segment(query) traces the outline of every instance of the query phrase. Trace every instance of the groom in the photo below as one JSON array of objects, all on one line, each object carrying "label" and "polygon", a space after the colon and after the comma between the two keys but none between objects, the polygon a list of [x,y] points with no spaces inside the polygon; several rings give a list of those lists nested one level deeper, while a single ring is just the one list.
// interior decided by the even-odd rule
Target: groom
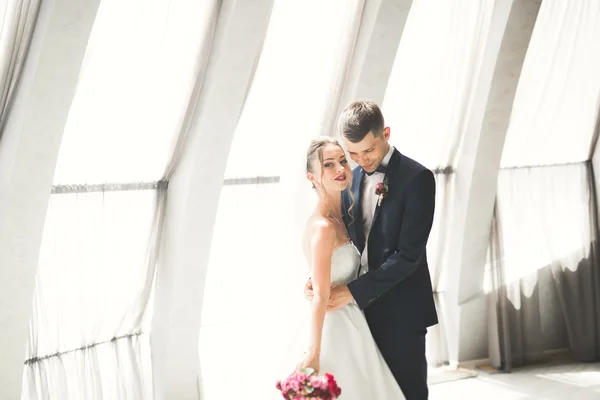
[{"label": "groom", "polygon": [[[384,118],[378,105],[369,101],[356,101],[346,107],[339,119],[339,129],[349,155],[359,166],[353,172],[352,187],[342,194],[343,219],[352,240],[361,253],[361,265],[359,276],[352,282],[332,288],[328,310],[334,310],[354,302],[364,311],[371,331],[378,346],[407,400],[426,400],[428,396],[425,342],[426,328],[438,323],[426,254],[426,245],[433,221],[435,200],[435,180],[431,171],[401,153],[389,144],[390,128],[384,126]],[[312,297],[310,281],[305,288],[306,297]]]}]

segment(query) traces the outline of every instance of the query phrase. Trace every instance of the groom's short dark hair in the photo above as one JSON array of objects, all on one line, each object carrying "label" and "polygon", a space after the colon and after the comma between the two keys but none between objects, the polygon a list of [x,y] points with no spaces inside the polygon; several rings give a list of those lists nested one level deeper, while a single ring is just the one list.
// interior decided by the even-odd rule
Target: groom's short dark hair
[{"label": "groom's short dark hair", "polygon": [[384,126],[384,120],[383,115],[379,107],[375,102],[367,100],[351,102],[343,111],[338,121],[339,131],[341,136],[353,143],[357,143],[361,141],[371,132],[377,137],[383,134]]}]

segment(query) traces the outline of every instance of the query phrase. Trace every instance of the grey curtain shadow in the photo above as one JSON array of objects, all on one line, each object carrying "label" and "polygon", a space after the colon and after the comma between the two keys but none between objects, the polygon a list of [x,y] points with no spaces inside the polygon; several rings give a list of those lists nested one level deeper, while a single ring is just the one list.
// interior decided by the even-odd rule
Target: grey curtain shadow
[{"label": "grey curtain shadow", "polygon": [[[556,260],[531,274],[512,282],[504,282],[502,278],[505,267],[503,257],[502,226],[498,213],[498,207],[494,208],[490,246],[490,261],[492,268],[493,298],[496,309],[490,311],[496,315],[489,323],[489,334],[490,354],[499,352],[499,360],[495,360],[494,365],[505,371],[518,367],[553,358],[547,351],[567,348],[571,359],[578,362],[592,362],[600,360],[600,263],[597,238],[599,224],[593,171],[591,162],[585,162],[590,192],[588,208],[590,213],[590,250],[587,256],[581,258],[574,269],[564,268],[560,260]],[[581,256],[581,250],[575,250],[573,257]]]}]

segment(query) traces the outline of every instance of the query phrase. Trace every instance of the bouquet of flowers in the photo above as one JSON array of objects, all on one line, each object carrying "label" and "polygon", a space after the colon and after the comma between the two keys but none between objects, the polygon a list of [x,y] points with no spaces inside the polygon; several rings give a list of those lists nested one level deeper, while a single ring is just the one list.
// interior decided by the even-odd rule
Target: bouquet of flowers
[{"label": "bouquet of flowers", "polygon": [[283,396],[284,399],[291,400],[301,400],[305,399],[324,400],[333,400],[338,398],[341,394],[341,390],[338,386],[333,376],[329,374],[325,374],[325,376],[317,376],[312,368],[307,368],[296,371],[282,381],[277,381],[276,386]]}]

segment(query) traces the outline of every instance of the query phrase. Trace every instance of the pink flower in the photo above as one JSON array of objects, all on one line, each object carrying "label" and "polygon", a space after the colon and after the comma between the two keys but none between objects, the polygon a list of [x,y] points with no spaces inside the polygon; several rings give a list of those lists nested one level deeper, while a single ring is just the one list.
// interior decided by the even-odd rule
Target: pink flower
[{"label": "pink flower", "polygon": [[339,397],[341,391],[331,374],[325,374],[325,376],[316,376],[314,372],[306,373],[302,371],[296,371],[287,377],[285,380],[276,382],[276,386],[285,400],[333,400]]},{"label": "pink flower", "polygon": [[310,383],[313,388],[318,389],[326,390],[328,387],[327,381],[321,377],[316,376],[312,376],[310,379]]},{"label": "pink flower", "polygon": [[299,391],[301,386],[300,381],[299,383],[296,379],[289,381],[289,386],[294,392],[298,392]]},{"label": "pink flower", "polygon": [[387,182],[384,181],[384,182],[377,183],[375,193],[377,195],[385,195],[387,192],[388,191]]},{"label": "pink flower", "polygon": [[301,383],[304,382],[308,378],[306,374],[302,372],[299,372],[294,375],[294,376],[297,381]]}]

